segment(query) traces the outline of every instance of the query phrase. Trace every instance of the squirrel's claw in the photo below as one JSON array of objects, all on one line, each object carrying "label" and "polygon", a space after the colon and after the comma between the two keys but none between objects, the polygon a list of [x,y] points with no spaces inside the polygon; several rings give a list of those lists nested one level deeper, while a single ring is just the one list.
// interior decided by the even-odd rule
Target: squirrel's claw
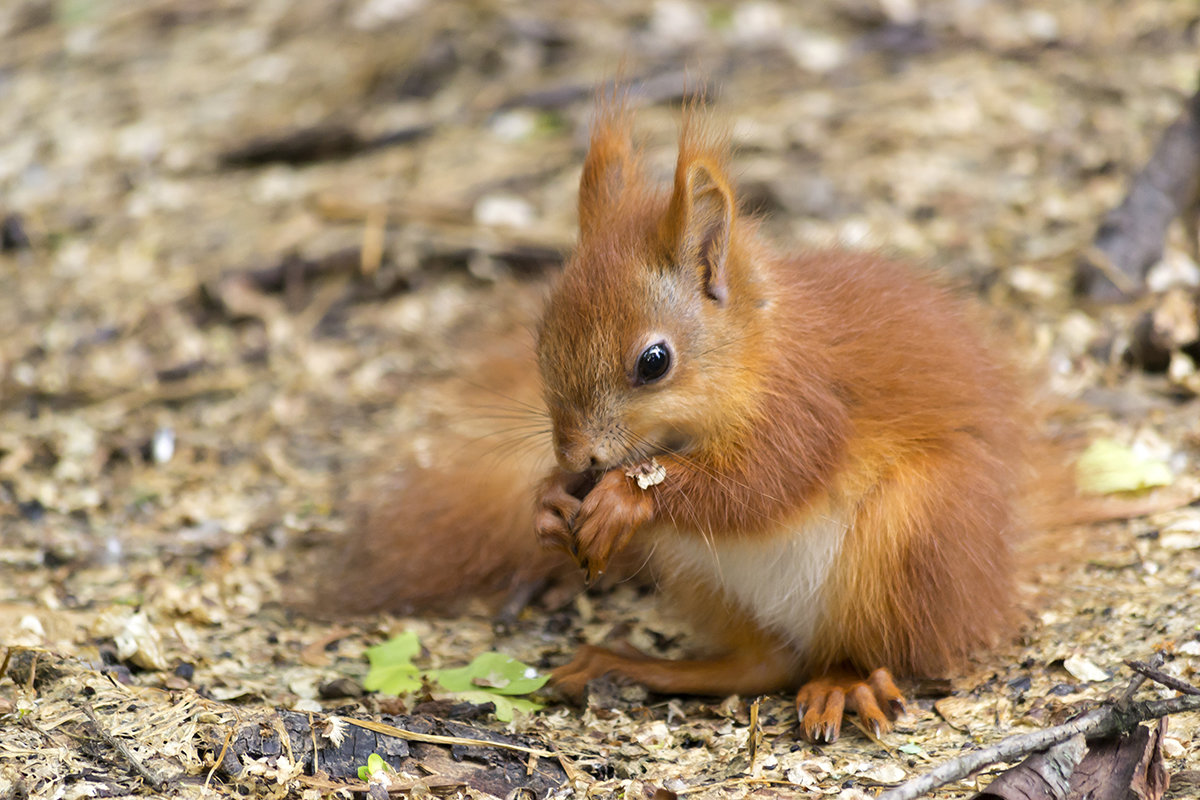
[{"label": "squirrel's claw", "polygon": [[577,476],[557,470],[542,482],[538,508],[534,522],[535,532],[543,547],[566,550],[577,562],[578,558],[572,526],[581,506],[581,501],[570,493],[570,487]]},{"label": "squirrel's claw", "polygon": [[611,558],[625,548],[630,542],[635,532],[653,516],[653,502],[651,496],[642,490],[634,488],[634,482],[618,469],[605,474],[597,484],[585,497],[572,525],[574,542],[579,554],[580,564],[586,569],[589,582],[595,580],[604,573]]},{"label": "squirrel's claw", "polygon": [[822,677],[806,683],[797,694],[796,707],[801,719],[800,727],[804,738],[816,743],[832,743],[838,738],[844,714],[847,710],[856,712],[861,720],[877,737],[890,731],[892,720],[905,711],[904,699],[887,669],[879,667],[865,680],[849,674],[839,673]]}]

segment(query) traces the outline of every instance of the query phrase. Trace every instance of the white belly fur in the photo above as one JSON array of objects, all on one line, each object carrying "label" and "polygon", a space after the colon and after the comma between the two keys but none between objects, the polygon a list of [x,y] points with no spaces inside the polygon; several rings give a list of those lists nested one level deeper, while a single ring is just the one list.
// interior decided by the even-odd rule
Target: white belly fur
[{"label": "white belly fur", "polygon": [[823,588],[851,523],[850,514],[835,513],[811,516],[803,522],[773,534],[737,541],[709,542],[697,532],[665,531],[655,550],[655,559],[664,559],[669,574],[695,578],[707,585],[718,587],[728,600],[752,617],[762,628],[779,636],[801,657],[807,652],[825,608]]}]

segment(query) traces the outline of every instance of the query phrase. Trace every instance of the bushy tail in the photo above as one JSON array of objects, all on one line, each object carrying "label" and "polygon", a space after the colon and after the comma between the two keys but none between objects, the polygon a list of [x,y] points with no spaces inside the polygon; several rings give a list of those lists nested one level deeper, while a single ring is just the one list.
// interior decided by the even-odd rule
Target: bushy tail
[{"label": "bushy tail", "polygon": [[495,597],[547,578],[570,573],[572,567],[562,553],[543,551],[533,533],[534,486],[547,467],[550,459],[535,453],[490,458],[473,452],[469,442],[448,460],[427,469],[411,464],[390,474],[354,512],[339,555],[322,594],[330,610],[352,613],[391,611],[406,613],[421,611],[450,612],[470,597]]},{"label": "bushy tail", "polygon": [[1085,439],[1078,435],[1071,438],[1042,439],[1038,442],[1034,467],[1023,493],[1030,534],[1022,543],[1018,552],[1022,584],[1029,591],[1024,603],[1028,609],[1043,608],[1062,594],[1066,573],[1079,568],[1087,561],[1106,558],[1111,554],[1128,547],[1132,533],[1127,525],[1115,524],[1179,508],[1196,502],[1198,496],[1195,485],[1187,481],[1178,481],[1175,485],[1137,494],[1091,495],[1081,493],[1077,484],[1075,464],[1086,445]]},{"label": "bushy tail", "polygon": [[[543,551],[534,533],[535,491],[553,462],[547,415],[542,409],[534,359],[524,328],[462,349],[477,355],[458,370],[471,378],[416,386],[406,399],[430,425],[397,442],[409,455],[393,455],[388,467],[363,480],[355,480],[347,511],[347,529],[322,554],[308,610],[328,615],[377,611],[449,613],[470,597],[496,598],[550,578],[574,578],[577,571],[563,553]],[[426,446],[413,447],[419,438]]]}]

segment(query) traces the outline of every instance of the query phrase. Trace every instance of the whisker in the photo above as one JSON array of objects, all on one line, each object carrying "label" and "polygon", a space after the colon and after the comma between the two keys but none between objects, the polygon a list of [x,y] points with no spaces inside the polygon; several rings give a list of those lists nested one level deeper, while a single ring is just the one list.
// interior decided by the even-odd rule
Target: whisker
[{"label": "whisker", "polygon": [[476,401],[471,402],[470,406],[474,408],[503,411],[517,413],[517,412],[530,414],[532,416],[546,417],[548,414],[543,406],[535,404],[512,399],[503,404],[487,404]]},{"label": "whisker", "polygon": [[551,429],[542,423],[535,423],[531,422],[514,425],[510,425],[502,428],[495,428],[478,434],[472,437],[476,439],[483,439],[498,435],[503,435],[515,432],[542,432],[549,433]]},{"label": "whisker", "polygon": [[[474,458],[485,459],[495,459],[504,455],[525,456],[539,449],[549,452],[550,429],[546,428],[529,428],[522,426],[515,426],[508,429],[490,431],[472,436],[458,434],[459,441],[452,451],[452,457],[457,458],[467,453]],[[483,450],[477,449],[484,444],[492,445]]]},{"label": "whisker", "polygon": [[[683,500],[686,513],[691,517],[693,527],[700,535],[716,564],[720,564],[715,545],[715,538],[709,525],[702,522],[694,499],[681,489],[676,495]],[[646,458],[652,450],[652,443],[628,428],[623,426],[617,429],[626,447],[637,455],[639,460]],[[672,509],[668,505],[668,513],[672,526],[677,529],[680,527]],[[708,474],[704,468],[692,462],[698,471]],[[724,587],[724,575],[719,568],[718,571]],[[688,459],[684,458],[685,463],[689,463]],[[712,478],[720,483],[719,478]]]},{"label": "whisker", "polygon": [[[730,490],[729,484],[783,505],[783,501],[774,493],[755,486],[751,486],[728,475],[723,475],[688,456],[673,452],[674,456],[690,467],[710,478],[726,491],[731,500],[737,502],[746,512],[755,512],[754,516],[763,521],[770,521],[765,512],[756,511],[749,501]],[[645,443],[647,449],[639,449],[639,460],[647,457],[651,443],[643,437],[639,437],[632,431],[626,430],[627,435],[632,439]],[[693,516],[697,529],[701,528],[699,520],[696,516],[692,499],[681,492],[679,495],[693,512]],[[817,513],[813,518],[822,521],[840,523],[841,519],[827,513]],[[710,538],[712,535],[711,530],[699,530],[705,536],[711,551],[716,558],[715,546]]]},{"label": "whisker", "polygon": [[646,553],[645,557],[639,566],[629,574],[621,578],[617,583],[626,583],[631,581],[639,575],[644,570],[645,570],[652,560],[658,545],[657,541],[654,541]]},{"label": "whisker", "polygon": [[495,396],[515,406],[542,414],[545,414],[545,409],[535,403],[523,400],[494,388],[461,376],[455,376],[455,380],[473,388]]},{"label": "whisker", "polygon": [[[682,453],[672,453],[672,455],[691,468],[704,475],[718,484],[729,495],[730,499],[738,503],[747,512],[755,510],[748,500],[740,496],[738,492],[731,490],[730,484],[747,492],[761,496],[778,503],[780,500],[756,487],[742,482],[730,476],[720,474]],[[653,443],[625,427],[621,430],[634,442],[645,445],[648,451],[653,449]],[[763,518],[764,514],[756,513],[758,517]],[[645,458],[645,450],[640,457]]]},{"label": "whisker", "polygon": [[737,344],[750,338],[752,334],[747,334],[742,336],[738,336],[716,345],[693,356],[693,358],[698,358],[731,346]]},{"label": "whisker", "polygon": [[486,421],[496,420],[504,421],[527,422],[541,424],[549,424],[550,421],[548,415],[536,415],[526,411],[519,410],[481,409],[465,408],[463,414],[464,418]]}]

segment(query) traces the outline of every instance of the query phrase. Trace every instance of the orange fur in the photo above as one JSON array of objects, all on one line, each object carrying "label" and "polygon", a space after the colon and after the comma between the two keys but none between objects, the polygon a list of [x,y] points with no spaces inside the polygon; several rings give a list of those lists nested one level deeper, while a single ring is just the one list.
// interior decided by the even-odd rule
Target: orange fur
[{"label": "orange fur", "polygon": [[[631,540],[677,553],[659,559],[662,577],[706,598],[692,608],[697,625],[716,637],[719,653],[710,661],[671,663],[589,652],[558,672],[558,683],[575,692],[586,678],[613,671],[663,691],[733,691],[744,682],[745,656],[788,665],[768,678],[777,689],[847,667],[861,676],[881,667],[906,675],[941,673],[1003,629],[1014,601],[1012,546],[1022,527],[1014,505],[1024,470],[1025,421],[1014,373],[987,350],[963,303],[927,278],[876,255],[824,251],[782,258],[760,242],[753,220],[739,217],[727,177],[727,143],[692,115],[686,121],[671,193],[646,183],[633,159],[624,109],[608,110],[593,136],[580,191],[581,240],[547,304],[537,346],[559,464],[545,484],[548,498],[536,522],[544,542],[562,544],[594,575]],[[792,558],[816,589],[797,603],[820,604],[819,620],[801,608],[777,607],[775,597],[791,598],[791,579],[771,571],[779,558]],[[639,352],[657,339],[669,345],[675,360],[665,378],[643,385],[635,372]],[[652,457],[667,468],[665,481],[644,491],[623,476],[626,469]],[[865,683],[828,680],[820,686],[849,702],[876,691]],[[586,495],[574,500],[562,489],[581,473],[597,475]]]},{"label": "orange fur", "polygon": [[482,464],[469,448],[429,469],[411,463],[389,475],[386,483],[376,487],[374,500],[361,504],[335,563],[322,566],[330,581],[315,599],[318,609],[360,613],[384,610],[403,612],[456,610],[468,597],[495,597],[547,576],[565,572],[569,563],[562,554],[540,548],[530,533],[533,523],[532,488],[514,485],[513,475],[532,474],[547,459],[511,456]]},{"label": "orange fur", "polygon": [[[384,611],[445,613],[460,610],[465,600],[480,597],[493,601],[549,578],[578,587],[581,583],[566,555],[541,548],[532,533],[536,479],[552,462],[545,414],[541,409],[529,334],[517,318],[498,326],[490,322],[455,343],[471,381],[430,382],[420,388],[432,433],[422,456],[404,451],[387,455],[390,469],[373,478],[356,476],[347,482],[354,487],[347,531],[318,552],[317,587],[308,587],[301,605],[321,614]],[[519,315],[523,303],[517,301],[509,311]]]},{"label": "orange fur", "polygon": [[[588,648],[554,677],[566,693],[579,693],[588,679],[612,671],[664,692],[719,693],[801,687],[805,733],[816,739],[836,736],[843,708],[856,710],[880,730],[902,702],[886,671],[907,675],[939,674],[1005,629],[1013,602],[1013,546],[1023,527],[1015,502],[1026,473],[1027,421],[1015,375],[987,347],[963,303],[924,275],[877,255],[824,251],[781,257],[763,243],[754,220],[739,214],[729,179],[727,141],[693,110],[685,119],[674,183],[667,190],[651,184],[631,138],[628,108],[616,98],[598,110],[580,187],[580,242],[547,301],[538,331],[537,363],[557,461],[535,490],[532,461],[484,471],[469,459],[433,473],[414,473],[368,516],[358,553],[373,564],[358,606],[421,606],[443,602],[476,583],[491,588],[560,566],[531,552],[530,526],[545,544],[565,550],[594,578],[627,548],[653,552],[662,581],[714,647],[711,657],[677,663]],[[665,481],[643,490],[624,473],[654,458],[666,469]],[[670,354],[663,373],[646,371],[643,356],[656,346]]]}]

